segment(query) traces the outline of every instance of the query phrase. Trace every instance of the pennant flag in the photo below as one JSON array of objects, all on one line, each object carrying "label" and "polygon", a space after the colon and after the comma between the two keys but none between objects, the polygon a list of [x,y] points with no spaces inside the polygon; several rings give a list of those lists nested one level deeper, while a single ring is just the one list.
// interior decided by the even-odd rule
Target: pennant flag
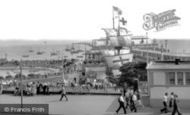
[{"label": "pennant flag", "polygon": [[116,11],[120,16],[122,13],[121,9],[120,9],[117,7],[113,6],[113,11]]},{"label": "pennant flag", "polygon": [[113,6],[113,10],[118,11],[120,9],[117,7]]}]

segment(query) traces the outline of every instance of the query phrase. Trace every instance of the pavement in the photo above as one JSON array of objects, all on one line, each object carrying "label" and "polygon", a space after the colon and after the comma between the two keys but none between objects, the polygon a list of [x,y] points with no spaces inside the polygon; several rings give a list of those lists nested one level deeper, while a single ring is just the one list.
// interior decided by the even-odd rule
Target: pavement
[{"label": "pavement", "polygon": [[[46,96],[40,95],[38,96],[34,96],[24,97],[23,100],[24,104],[48,104],[49,106],[49,114],[52,115],[117,115],[115,112],[115,111],[117,108],[118,107],[117,96],[112,96],[92,95],[68,95],[69,101],[65,101],[65,99],[62,100],[64,101],[59,101],[60,95],[50,95]],[[130,112],[127,108],[127,114],[130,115],[171,115],[171,113],[164,114],[160,114],[159,110],[161,109],[159,108],[155,108],[147,107],[141,108],[143,107],[138,107],[138,111],[139,112],[135,113]],[[20,104],[20,96],[6,95],[0,95],[0,104]],[[183,114],[184,115],[190,115],[190,110],[185,110],[181,109],[181,111]],[[123,115],[123,111],[121,110],[118,115],[122,115]]]},{"label": "pavement", "polygon": [[[127,115],[171,115],[171,112],[161,114],[160,111],[161,108],[155,108],[144,106],[146,107],[138,106],[137,107],[137,111],[136,113],[132,112],[128,109],[127,110]],[[119,105],[118,100],[118,98],[115,98],[112,102],[112,103],[107,109],[105,114],[103,115],[125,115],[123,110],[121,109],[119,113],[120,114],[116,114],[115,109],[116,111]],[[180,112],[181,110],[182,115],[190,115],[190,110],[186,109],[181,109],[180,107]],[[172,111],[171,109],[170,111]]]}]

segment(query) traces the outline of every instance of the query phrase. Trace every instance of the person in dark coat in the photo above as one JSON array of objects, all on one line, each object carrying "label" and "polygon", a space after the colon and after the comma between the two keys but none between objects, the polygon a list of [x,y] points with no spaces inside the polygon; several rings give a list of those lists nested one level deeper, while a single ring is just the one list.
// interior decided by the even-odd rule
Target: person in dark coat
[{"label": "person in dark coat", "polygon": [[39,89],[38,94],[42,94],[43,88],[43,86],[41,82],[38,87],[39,88],[38,91]]},{"label": "person in dark coat", "polygon": [[41,93],[40,92],[40,86],[39,81],[36,86],[37,94]]},{"label": "person in dark coat", "polygon": [[46,88],[46,94],[49,95],[50,94],[49,91],[49,85],[47,85]]},{"label": "person in dark coat", "polygon": [[177,97],[178,99],[178,97],[175,93],[173,101],[173,108],[172,115],[176,115],[174,114],[178,113],[178,115],[182,115],[179,110],[178,103]]},{"label": "person in dark coat", "polygon": [[173,106],[174,94],[175,93],[171,92],[170,97],[169,103],[169,107],[172,108]]},{"label": "person in dark coat", "polygon": [[43,86],[43,94],[46,95],[46,91],[47,87],[45,83]]}]

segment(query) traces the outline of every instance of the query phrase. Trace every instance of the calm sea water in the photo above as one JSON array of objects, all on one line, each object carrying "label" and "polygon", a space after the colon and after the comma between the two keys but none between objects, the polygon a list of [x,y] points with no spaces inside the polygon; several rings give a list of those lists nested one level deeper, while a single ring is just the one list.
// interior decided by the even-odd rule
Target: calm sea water
[{"label": "calm sea water", "polygon": [[[70,52],[66,52],[65,50],[66,48],[70,48],[72,47],[72,43],[78,43],[81,41],[45,41],[47,42],[41,41],[20,41],[14,40],[16,41],[0,41],[0,58],[8,57],[6,58],[9,60],[21,60],[19,59],[26,60],[41,60],[48,59],[46,60],[53,59],[58,59],[67,58],[66,56],[68,56],[68,58],[73,58],[77,57],[79,55],[83,55],[81,54],[76,54],[72,55]],[[74,45],[74,48],[77,49],[82,49],[84,50],[86,46],[86,49],[90,49],[89,48],[88,46],[80,45]],[[57,55],[51,56],[52,51],[53,52],[58,54]],[[44,52],[43,54],[39,55],[38,56],[37,52]],[[26,56],[27,54],[28,56],[27,58]],[[33,52],[29,51],[32,50]],[[24,54],[25,56],[23,56]]]},{"label": "calm sea water", "polygon": [[[74,43],[78,43],[82,41],[45,41],[47,42],[41,41],[20,41],[16,40],[14,41],[0,41],[0,58],[4,58],[7,54],[7,59],[10,60],[14,59],[15,60],[19,60],[22,58],[22,60],[34,60],[41,59],[39,60],[50,59],[62,59],[62,57],[68,56],[68,58],[74,58],[79,55],[83,55],[81,54],[79,54],[71,55],[70,52],[65,52],[65,48],[71,48],[71,44]],[[190,54],[190,40],[178,39],[173,40],[169,39],[171,40],[167,40],[167,47],[172,53],[178,53],[179,55],[183,53],[186,54]],[[75,45],[75,48],[78,49],[85,49],[85,46],[83,45]],[[162,44],[165,46],[165,42],[166,40],[157,40],[157,43]],[[52,51],[53,52],[59,52],[59,55],[51,56]],[[37,52],[45,52],[41,55],[37,55]],[[24,55],[28,55],[29,57],[21,57]],[[90,48],[86,46],[86,49],[90,49]],[[35,52],[30,52],[30,50],[32,50]]]}]

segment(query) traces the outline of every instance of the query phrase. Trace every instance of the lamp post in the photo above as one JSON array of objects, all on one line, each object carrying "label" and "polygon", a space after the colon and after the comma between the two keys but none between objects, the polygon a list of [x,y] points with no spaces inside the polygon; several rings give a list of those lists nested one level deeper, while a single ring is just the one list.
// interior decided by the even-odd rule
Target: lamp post
[{"label": "lamp post", "polygon": [[19,61],[21,62],[17,62],[18,67],[19,65],[20,72],[19,77],[20,75],[20,85],[21,99],[21,108],[23,108],[23,88],[22,75],[22,65],[21,64],[22,60]]}]

